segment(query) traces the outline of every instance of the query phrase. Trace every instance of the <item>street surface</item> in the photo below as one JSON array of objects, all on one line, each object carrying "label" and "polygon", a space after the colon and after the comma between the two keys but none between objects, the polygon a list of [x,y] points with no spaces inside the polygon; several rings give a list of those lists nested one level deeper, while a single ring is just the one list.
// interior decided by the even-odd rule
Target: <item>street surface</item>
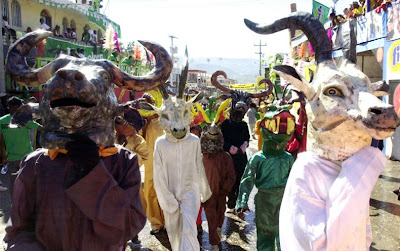
[{"label": "street surface", "polygon": [[[400,201],[397,201],[397,196],[391,191],[400,185],[400,162],[396,162],[388,160],[386,167],[379,179],[373,191],[370,203],[370,212],[373,235],[373,242],[371,250],[386,250],[395,251],[400,250]],[[223,228],[222,250],[256,250],[256,228],[254,222],[254,205],[253,201],[256,190],[255,188],[250,197],[250,212],[246,212],[245,220],[243,221],[233,214],[227,213]],[[154,236],[149,234],[150,230],[150,225],[147,221],[145,228],[140,232],[139,237],[141,241],[141,245],[133,245],[130,243],[126,250],[149,250],[160,251],[169,249],[169,244],[167,235],[164,231]],[[2,239],[5,234],[5,225],[9,218],[10,208],[10,196],[8,191],[4,192],[0,192],[0,235]],[[198,237],[203,250],[210,250],[210,245],[208,241],[208,228],[206,218],[203,211],[203,221],[202,225],[204,232]],[[253,154],[256,150],[256,140],[251,140],[250,147]],[[5,186],[10,187],[4,175],[0,175],[0,180]]]}]

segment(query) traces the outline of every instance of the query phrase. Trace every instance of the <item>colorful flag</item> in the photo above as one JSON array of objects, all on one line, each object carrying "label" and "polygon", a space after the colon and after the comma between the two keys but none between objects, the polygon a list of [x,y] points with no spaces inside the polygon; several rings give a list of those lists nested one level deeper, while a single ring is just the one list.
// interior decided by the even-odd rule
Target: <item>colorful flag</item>
[{"label": "colorful flag", "polygon": [[322,4],[317,1],[313,0],[313,8],[312,12],[314,17],[319,20],[322,24],[325,24],[328,19],[328,15],[330,10],[330,8]]}]

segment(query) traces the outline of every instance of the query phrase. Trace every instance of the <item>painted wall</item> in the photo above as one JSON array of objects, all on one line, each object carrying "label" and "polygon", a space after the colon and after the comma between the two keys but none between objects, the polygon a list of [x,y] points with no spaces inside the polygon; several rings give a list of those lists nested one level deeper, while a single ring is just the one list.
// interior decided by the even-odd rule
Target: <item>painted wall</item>
[{"label": "painted wall", "polygon": [[21,7],[21,17],[22,27],[11,26],[12,22],[11,6],[12,0],[8,0],[9,14],[10,17],[9,20],[10,27],[15,30],[25,32],[28,26],[34,30],[38,28],[40,24],[40,14],[43,9],[47,10],[51,17],[51,30],[58,24],[61,28],[62,33],[62,22],[64,17],[66,17],[69,23],[73,20],[75,21],[78,41],[80,40],[82,35],[84,26],[89,25],[90,29],[96,30],[101,29],[103,36],[105,33],[105,31],[95,24],[89,22],[88,17],[82,14],[75,10],[69,9],[59,9],[47,6],[28,0],[17,0]]},{"label": "painted wall", "polygon": [[[396,89],[400,88],[400,40],[396,40],[385,43],[383,67],[384,71],[384,78],[390,85],[390,95],[385,99],[387,103],[394,104],[394,99],[400,99],[394,96]],[[399,126],[393,136],[385,141],[385,154],[390,157],[396,160],[400,160],[400,128]],[[400,117],[400,112],[397,107],[396,111]]]}]

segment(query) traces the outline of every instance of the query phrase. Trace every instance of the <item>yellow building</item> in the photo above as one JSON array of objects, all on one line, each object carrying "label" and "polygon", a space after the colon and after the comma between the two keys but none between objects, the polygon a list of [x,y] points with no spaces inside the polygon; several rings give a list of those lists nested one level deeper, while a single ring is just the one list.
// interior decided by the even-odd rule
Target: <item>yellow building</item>
[{"label": "yellow building", "polygon": [[67,28],[76,28],[77,37],[79,41],[85,28],[95,30],[99,39],[105,34],[105,30],[109,23],[113,24],[113,25],[120,35],[119,26],[97,11],[94,11],[91,5],[87,4],[77,4],[74,2],[66,0],[1,0],[2,4],[3,16],[7,16],[9,27],[19,33],[25,33],[28,27],[30,27],[34,30],[39,28],[40,24],[40,18],[44,19],[46,24],[50,26],[50,30],[54,29],[57,24],[61,27],[61,33]]}]

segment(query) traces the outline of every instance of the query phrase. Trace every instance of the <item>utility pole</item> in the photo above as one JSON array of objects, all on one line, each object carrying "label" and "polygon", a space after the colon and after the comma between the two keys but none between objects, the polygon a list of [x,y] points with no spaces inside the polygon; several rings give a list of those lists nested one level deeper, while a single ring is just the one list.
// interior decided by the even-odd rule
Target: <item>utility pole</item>
[{"label": "utility pole", "polygon": [[[267,44],[261,44],[261,39],[259,43],[260,44],[255,44],[253,45],[259,47],[259,52],[256,52],[256,54],[259,54],[259,76],[262,76],[262,48],[263,46],[267,46]],[[255,86],[255,91],[257,92],[258,87],[258,83],[256,83]]]},{"label": "utility pole", "polygon": [[178,38],[172,35],[169,35],[169,36],[171,39],[171,47],[170,49],[171,53],[171,57],[173,66],[172,67],[172,71],[170,77],[171,86],[174,87],[173,77],[174,75],[174,56],[175,50],[174,43],[174,39],[176,39]]},{"label": "utility pole", "polygon": [[[6,94],[6,90],[5,75],[4,58],[4,48],[3,50],[4,44],[3,39],[3,35],[1,35],[0,38],[0,43],[1,47],[0,54],[0,95],[2,94]],[[2,14],[3,8],[0,8],[0,16],[3,16],[3,12]],[[8,34],[8,32],[5,33]]]}]

